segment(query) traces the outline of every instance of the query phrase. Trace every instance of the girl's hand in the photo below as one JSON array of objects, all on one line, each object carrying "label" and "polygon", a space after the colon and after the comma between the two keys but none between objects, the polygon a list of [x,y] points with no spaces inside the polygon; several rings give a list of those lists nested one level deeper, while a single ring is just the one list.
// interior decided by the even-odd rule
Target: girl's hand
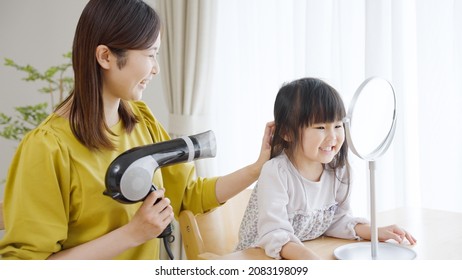
[{"label": "girl's hand", "polygon": [[407,239],[412,246],[416,243],[416,239],[413,236],[403,229],[395,225],[388,225],[390,226],[380,227],[378,229],[378,237],[379,241],[385,241],[391,239],[395,240],[396,241],[401,244],[403,242]]},{"label": "girl's hand", "polygon": [[[168,198],[164,198],[164,190],[158,190],[149,194],[135,214],[133,218],[127,225],[135,243],[139,245],[159,236],[163,231],[174,218],[173,209]],[[159,197],[160,199],[158,203],[154,204]]]}]

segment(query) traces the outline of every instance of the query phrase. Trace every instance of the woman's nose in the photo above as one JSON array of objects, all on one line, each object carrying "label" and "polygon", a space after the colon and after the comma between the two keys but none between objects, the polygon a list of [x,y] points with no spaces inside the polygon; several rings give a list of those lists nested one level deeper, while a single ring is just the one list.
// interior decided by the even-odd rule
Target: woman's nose
[{"label": "woman's nose", "polygon": [[159,63],[156,62],[156,64],[155,62],[152,68],[152,72],[151,70],[152,75],[154,75],[158,74],[160,70]]}]

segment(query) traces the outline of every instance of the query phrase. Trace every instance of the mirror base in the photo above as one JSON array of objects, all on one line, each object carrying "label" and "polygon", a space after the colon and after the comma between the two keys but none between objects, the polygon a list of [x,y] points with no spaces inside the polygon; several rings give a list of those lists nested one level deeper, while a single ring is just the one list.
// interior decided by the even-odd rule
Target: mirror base
[{"label": "mirror base", "polygon": [[383,242],[378,243],[377,256],[376,258],[372,258],[371,247],[371,242],[358,242],[345,245],[339,247],[334,250],[334,255],[336,259],[341,260],[405,260],[411,260],[416,258],[417,254],[411,249],[395,244]]}]

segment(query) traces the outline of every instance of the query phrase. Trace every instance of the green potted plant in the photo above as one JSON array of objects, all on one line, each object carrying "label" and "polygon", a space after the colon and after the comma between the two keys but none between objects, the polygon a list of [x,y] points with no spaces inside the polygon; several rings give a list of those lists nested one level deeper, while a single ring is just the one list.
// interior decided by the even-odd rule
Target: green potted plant
[{"label": "green potted plant", "polygon": [[11,59],[5,58],[4,66],[12,67],[19,71],[27,73],[23,80],[29,82],[44,82],[45,86],[41,87],[38,91],[44,94],[48,94],[50,98],[50,102],[46,102],[33,105],[28,105],[16,107],[14,115],[10,116],[0,112],[0,136],[6,139],[20,141],[28,131],[34,128],[44,120],[58,104],[62,102],[67,97],[73,86],[73,79],[70,75],[71,65],[71,54],[70,52],[63,55],[66,61],[62,64],[50,67],[43,72],[38,71],[35,67],[29,65],[23,66],[17,64]]}]

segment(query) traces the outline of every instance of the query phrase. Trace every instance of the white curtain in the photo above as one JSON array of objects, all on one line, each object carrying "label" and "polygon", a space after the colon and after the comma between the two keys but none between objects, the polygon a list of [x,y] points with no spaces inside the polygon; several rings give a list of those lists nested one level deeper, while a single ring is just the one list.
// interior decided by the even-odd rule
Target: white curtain
[{"label": "white curtain", "polygon": [[163,83],[170,113],[169,120],[169,131],[175,135],[185,135],[200,132],[208,128],[210,85],[212,78],[212,63],[211,58],[214,54],[216,2],[208,0],[158,0],[159,11],[164,25],[162,36],[161,61]]},{"label": "white curtain", "polygon": [[[462,212],[462,191],[458,176],[462,166],[462,130],[454,123],[462,117],[461,70],[461,35],[462,2],[451,0],[400,1],[396,0],[359,1],[355,0],[289,0],[221,0],[218,6],[217,27],[218,31],[212,101],[213,128],[216,132],[219,146],[217,157],[218,174],[226,173],[241,167],[257,158],[264,124],[272,118],[273,102],[279,87],[285,82],[305,76],[319,77],[331,84],[341,93],[347,106],[356,89],[365,78],[376,75],[388,79],[393,85],[398,96],[399,117],[397,131],[391,148],[377,163],[377,210],[381,211],[407,206],[435,208]],[[366,164],[351,155],[355,176],[352,205],[355,214],[365,216],[369,214]]]},{"label": "white curtain", "polygon": [[[172,138],[199,133],[210,129],[210,114],[209,110],[211,89],[210,84],[212,77],[212,62],[210,58],[214,55],[216,2],[212,0],[157,0],[156,5],[163,23],[160,63],[162,75],[162,81],[169,110],[168,130]],[[176,240],[171,246],[176,259],[184,258],[178,222],[174,222],[174,233]],[[213,175],[213,168],[210,161],[202,160],[194,163],[196,167],[196,174],[203,177]],[[161,251],[161,258],[167,259],[166,251]]]},{"label": "white curtain", "polygon": [[[157,0],[157,6],[164,25],[162,36],[162,43],[160,61],[162,81],[169,110],[168,131],[173,138],[188,135],[192,135],[210,130],[211,126],[210,104],[211,86],[214,72],[212,59],[215,53],[216,31],[216,18],[217,2],[212,0]],[[198,176],[211,176],[215,174],[213,160],[209,159],[194,162]]]},{"label": "white curtain", "polygon": [[462,2],[455,0],[433,1],[427,0],[425,1],[416,1],[417,47],[418,81],[417,86],[418,92],[416,101],[418,108],[418,125],[420,146],[418,152],[420,156],[420,182],[423,206],[431,208],[462,212],[462,186],[460,175],[462,168],[462,130],[457,124],[462,117],[462,34],[461,30],[462,22]]}]

